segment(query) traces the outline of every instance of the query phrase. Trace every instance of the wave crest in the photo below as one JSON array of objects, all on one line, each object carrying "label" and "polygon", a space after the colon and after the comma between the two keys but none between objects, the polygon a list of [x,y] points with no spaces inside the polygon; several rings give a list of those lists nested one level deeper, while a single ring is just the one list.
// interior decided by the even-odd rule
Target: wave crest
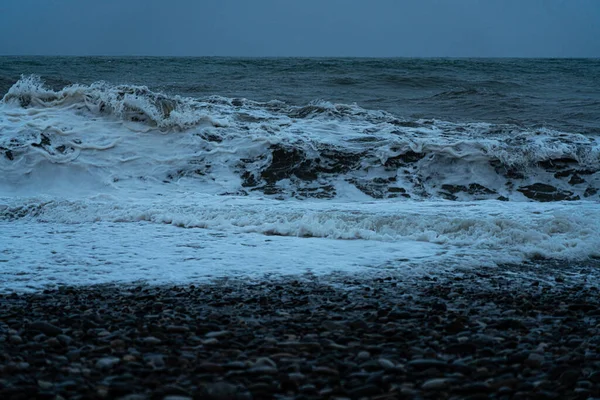
[{"label": "wave crest", "polygon": [[147,86],[125,85],[114,85],[104,82],[97,82],[90,85],[73,84],[57,91],[47,88],[43,80],[37,75],[24,76],[10,88],[2,100],[5,103],[12,103],[24,108],[34,107],[43,108],[64,107],[72,107],[98,115],[111,115],[125,121],[140,122],[163,130],[168,129],[184,130],[205,123],[219,125],[202,111],[198,104],[191,99],[178,96],[170,96],[152,91]]}]

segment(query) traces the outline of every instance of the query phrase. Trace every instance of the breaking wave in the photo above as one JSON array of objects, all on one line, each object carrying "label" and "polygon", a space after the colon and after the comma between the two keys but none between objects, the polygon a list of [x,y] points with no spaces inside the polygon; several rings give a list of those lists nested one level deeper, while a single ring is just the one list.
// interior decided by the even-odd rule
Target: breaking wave
[{"label": "breaking wave", "polygon": [[168,224],[184,228],[216,229],[228,232],[257,233],[269,235],[383,242],[414,241],[440,245],[442,249],[465,248],[480,255],[479,263],[521,262],[528,259],[550,259],[583,260],[600,256],[600,227],[596,222],[600,217],[600,211],[595,204],[582,202],[562,204],[519,203],[515,205],[499,202],[470,202],[465,204],[433,202],[395,203],[387,200],[376,203],[283,202],[231,197],[224,200],[210,196],[177,196],[164,200],[129,201],[125,204],[113,201],[110,197],[97,196],[93,199],[65,200],[32,198],[25,202],[0,204],[0,221],[32,220],[38,222],[53,224],[126,223],[141,223]]},{"label": "breaking wave", "polygon": [[76,187],[81,179],[111,189],[182,188],[204,193],[269,196],[279,199],[418,199],[534,201],[598,200],[600,181],[600,149],[597,137],[544,129],[482,123],[452,123],[438,120],[404,119],[383,111],[369,110],[350,104],[334,104],[320,99],[299,107],[279,101],[261,102],[244,99],[219,97],[191,98],[158,93],[144,86],[120,85],[99,82],[89,85],[73,84],[58,90],[50,89],[38,76],[26,76],[9,88],[0,105],[0,168],[4,178],[0,186],[14,190],[36,184],[52,185],[58,183],[48,178],[61,176],[61,188],[68,187],[67,179]]}]

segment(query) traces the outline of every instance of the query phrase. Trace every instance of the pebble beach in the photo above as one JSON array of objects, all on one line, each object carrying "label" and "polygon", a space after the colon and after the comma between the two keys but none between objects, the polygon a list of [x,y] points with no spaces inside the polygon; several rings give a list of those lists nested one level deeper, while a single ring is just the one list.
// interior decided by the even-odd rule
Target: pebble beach
[{"label": "pebble beach", "polygon": [[168,400],[205,399],[212,400],[291,399],[591,399],[600,397],[600,296],[594,267],[563,268],[560,276],[533,266],[529,275],[512,278],[510,266],[499,272],[497,267],[447,276],[404,280],[390,275],[367,279],[349,276],[278,278],[249,281],[225,279],[209,283],[168,286],[133,285],[63,286],[33,293],[0,294],[0,399],[164,399]]}]

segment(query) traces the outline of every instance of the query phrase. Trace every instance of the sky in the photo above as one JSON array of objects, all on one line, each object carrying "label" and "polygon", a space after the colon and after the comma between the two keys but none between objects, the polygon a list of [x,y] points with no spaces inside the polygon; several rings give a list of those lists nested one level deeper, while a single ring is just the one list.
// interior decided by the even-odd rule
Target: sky
[{"label": "sky", "polygon": [[1,0],[0,5],[0,55],[112,55],[285,57],[290,56],[407,57],[600,57],[600,0]]}]

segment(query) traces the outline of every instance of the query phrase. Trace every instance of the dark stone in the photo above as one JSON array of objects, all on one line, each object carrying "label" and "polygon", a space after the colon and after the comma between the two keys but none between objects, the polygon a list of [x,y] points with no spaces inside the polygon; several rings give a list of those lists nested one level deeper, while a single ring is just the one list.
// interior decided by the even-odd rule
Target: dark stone
[{"label": "dark stone", "polygon": [[355,399],[363,397],[372,396],[379,394],[381,390],[379,386],[375,384],[369,384],[360,386],[347,390],[347,394],[352,398]]},{"label": "dark stone", "polygon": [[568,191],[559,191],[556,187],[549,185],[540,183],[536,183],[528,186],[521,187],[517,190],[530,199],[542,202],[558,201],[567,200],[577,200],[579,196],[572,197],[573,193]]},{"label": "dark stone", "polygon": [[451,194],[455,194],[460,192],[464,192],[473,195],[484,195],[495,194],[498,193],[481,185],[476,183],[471,183],[468,187],[461,185],[454,185],[444,184],[441,188],[445,190]]},{"label": "dark stone", "polygon": [[[588,378],[589,380],[590,381],[596,384],[600,384],[600,371],[596,371],[592,373],[591,373]],[[576,376],[575,379],[577,378]]]},{"label": "dark stone", "polygon": [[389,187],[388,190],[391,193],[402,193],[402,194],[406,193],[406,189],[399,187]]},{"label": "dark stone", "polygon": [[559,158],[541,161],[538,164],[545,169],[550,170],[560,170],[568,168],[572,168],[573,164],[578,164],[578,161],[574,159],[566,157],[561,157],[563,158]]},{"label": "dark stone", "polygon": [[569,387],[575,386],[576,383],[581,374],[579,370],[574,369],[571,369],[564,371],[560,376],[559,380],[561,384],[566,386]]},{"label": "dark stone", "polygon": [[448,191],[448,192],[453,194],[461,192],[465,192],[468,190],[467,187],[460,185],[455,185],[443,184],[441,188],[444,190]]},{"label": "dark stone", "polygon": [[495,328],[501,330],[517,330],[526,329],[526,328],[522,321],[518,319],[510,318],[501,319],[501,320],[491,325]]},{"label": "dark stone", "polygon": [[305,384],[301,386],[300,386],[298,390],[302,393],[312,394],[317,392],[317,389],[315,385],[311,384]]},{"label": "dark stone", "polygon": [[417,359],[409,361],[407,365],[416,369],[427,369],[431,368],[444,369],[448,369],[449,365],[447,362],[442,361],[435,359]]},{"label": "dark stone", "polygon": [[522,363],[528,358],[529,354],[529,352],[523,351],[521,352],[517,352],[509,354],[507,358],[508,363],[511,364],[518,364]]},{"label": "dark stone", "polygon": [[66,346],[68,346],[73,340],[70,336],[62,334],[58,334],[57,338],[60,342],[62,344]]},{"label": "dark stone", "polygon": [[489,393],[495,390],[488,384],[483,382],[474,382],[472,383],[468,383],[457,388],[453,389],[453,392],[465,395],[469,395],[481,393]]},{"label": "dark stone", "polygon": [[551,391],[546,390],[542,390],[535,393],[535,398],[538,399],[558,399],[561,397],[558,393]]},{"label": "dark stone", "polygon": [[414,163],[422,159],[427,154],[423,153],[418,153],[410,150],[402,154],[396,155],[398,156],[389,157],[384,164],[385,167],[390,168],[398,168],[405,165],[410,163]]},{"label": "dark stone", "polygon": [[458,317],[449,322],[445,327],[446,332],[453,334],[455,334],[464,331],[466,328],[465,322],[463,318],[459,317]]},{"label": "dark stone", "polygon": [[478,347],[476,344],[469,342],[464,342],[462,343],[458,343],[450,345],[445,348],[445,352],[449,354],[472,354],[476,352]]},{"label": "dark stone", "polygon": [[241,388],[228,382],[218,382],[214,383],[211,383],[205,386],[204,391],[204,397],[208,400],[238,400],[243,397],[239,395],[241,395],[246,391]]},{"label": "dark stone", "polygon": [[303,151],[296,148],[285,148],[278,146],[273,146],[271,149],[272,152],[271,163],[261,174],[262,178],[268,183],[272,184],[284,179],[295,176],[303,180],[311,181],[317,179],[317,175],[314,169],[312,161],[306,158],[306,155]]},{"label": "dark stone", "polygon": [[38,321],[34,322],[29,325],[29,329],[32,330],[38,331],[46,335],[51,336],[55,336],[59,335],[63,333],[62,329],[51,324],[43,321]]},{"label": "dark stone", "polygon": [[50,146],[51,142],[49,137],[42,133],[41,135],[40,142],[41,143],[32,143],[31,145],[34,147],[43,147]]},{"label": "dark stone", "polygon": [[405,311],[399,308],[394,308],[388,313],[387,318],[390,320],[402,320],[414,318],[416,316],[412,313],[407,311]]},{"label": "dark stone", "polygon": [[585,180],[578,175],[576,174],[574,175],[573,175],[569,181],[569,184],[573,185],[582,184],[580,183],[585,183]]},{"label": "dark stone", "polygon": [[170,385],[166,385],[160,388],[156,391],[159,394],[163,396],[171,395],[178,396],[191,396],[191,392],[177,385],[172,384]]},{"label": "dark stone", "polygon": [[168,326],[167,327],[167,332],[174,333],[186,333],[190,331],[189,327],[188,326],[170,325]]},{"label": "dark stone", "polygon": [[274,375],[278,372],[277,368],[270,366],[265,365],[261,365],[259,366],[255,366],[247,370],[248,375],[249,374],[256,375]]},{"label": "dark stone", "polygon": [[439,312],[443,312],[447,311],[447,306],[444,302],[440,301],[435,301],[430,305],[431,309]]},{"label": "dark stone", "polygon": [[494,168],[496,173],[505,177],[509,179],[516,179],[520,180],[525,178],[525,175],[520,171],[513,167],[508,166],[497,159],[490,161],[490,165]]},{"label": "dark stone", "polygon": [[598,189],[597,188],[589,187],[585,190],[584,195],[584,197],[590,197],[595,195],[598,193]]}]

